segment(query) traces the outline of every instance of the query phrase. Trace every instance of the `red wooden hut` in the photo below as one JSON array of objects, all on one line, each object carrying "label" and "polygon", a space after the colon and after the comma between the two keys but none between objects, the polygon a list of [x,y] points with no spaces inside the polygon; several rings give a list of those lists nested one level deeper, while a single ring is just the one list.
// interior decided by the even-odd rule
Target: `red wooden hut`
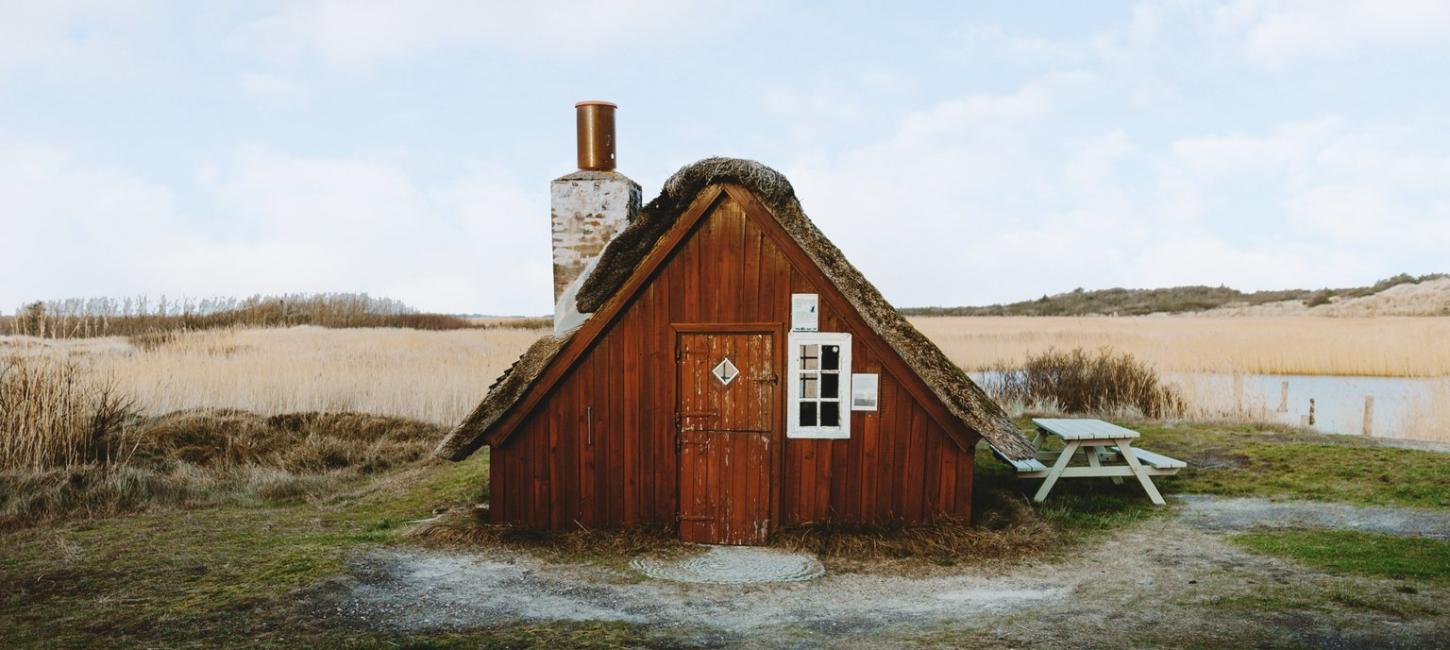
[{"label": "red wooden hut", "polygon": [[[822,521],[923,523],[942,516],[971,517],[974,447],[982,438],[1006,458],[1030,458],[1033,450],[1000,408],[933,344],[900,315],[804,214],[787,179],[768,167],[746,160],[710,158],[685,167],[666,182],[660,196],[641,208],[629,208],[621,229],[569,282],[557,282],[559,331],[538,341],[494,384],[478,408],[441,442],[438,455],[459,461],[484,445],[490,446],[490,517],[495,521],[553,530],[667,523],[676,526],[683,541],[758,545],[780,526]],[[608,183],[612,169],[587,169],[559,181]],[[560,265],[560,192],[555,188],[556,272]]]}]

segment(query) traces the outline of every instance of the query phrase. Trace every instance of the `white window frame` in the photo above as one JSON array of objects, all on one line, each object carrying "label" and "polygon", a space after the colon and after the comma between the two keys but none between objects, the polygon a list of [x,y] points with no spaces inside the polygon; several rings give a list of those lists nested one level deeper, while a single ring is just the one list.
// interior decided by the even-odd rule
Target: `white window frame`
[{"label": "white window frame", "polygon": [[[832,332],[793,332],[788,337],[788,379],[787,438],[826,439],[846,439],[850,438],[851,418],[852,335],[848,333]],[[839,419],[838,425],[833,427],[799,425],[801,404],[800,385],[801,372],[800,363],[800,346],[813,345],[835,345],[840,347],[838,374],[839,378],[837,395]]]}]

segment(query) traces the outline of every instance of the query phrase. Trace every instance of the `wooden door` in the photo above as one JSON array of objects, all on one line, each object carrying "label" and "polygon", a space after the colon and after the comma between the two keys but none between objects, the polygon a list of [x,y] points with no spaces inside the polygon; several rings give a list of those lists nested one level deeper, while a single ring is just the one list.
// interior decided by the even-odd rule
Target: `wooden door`
[{"label": "wooden door", "polygon": [[775,368],[774,338],[771,332],[733,332],[729,333],[681,333],[677,342],[678,378],[679,528],[682,541],[715,544],[764,544],[769,534],[771,493],[771,446],[775,437],[777,393],[780,381]]}]

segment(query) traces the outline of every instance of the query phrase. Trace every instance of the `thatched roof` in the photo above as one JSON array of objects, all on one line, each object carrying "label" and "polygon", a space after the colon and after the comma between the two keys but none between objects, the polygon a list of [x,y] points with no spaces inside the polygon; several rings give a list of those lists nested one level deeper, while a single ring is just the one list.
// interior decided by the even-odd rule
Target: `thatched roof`
[{"label": "thatched roof", "polygon": [[[667,180],[660,195],[642,208],[637,218],[608,245],[576,296],[580,313],[595,312],[626,283],[630,276],[699,192],[714,183],[730,182],[748,189],[815,263],[865,320],[923,381],[962,425],[982,436],[1001,455],[1011,459],[1032,458],[1035,449],[1016,429],[1007,414],[934,344],[899,314],[804,214],[788,180],[777,171],[753,161],[711,157],[683,168]],[[484,437],[542,374],[572,335],[547,336],[534,344],[492,387],[482,403],[440,444],[436,454],[455,461],[466,457],[484,443]]]}]

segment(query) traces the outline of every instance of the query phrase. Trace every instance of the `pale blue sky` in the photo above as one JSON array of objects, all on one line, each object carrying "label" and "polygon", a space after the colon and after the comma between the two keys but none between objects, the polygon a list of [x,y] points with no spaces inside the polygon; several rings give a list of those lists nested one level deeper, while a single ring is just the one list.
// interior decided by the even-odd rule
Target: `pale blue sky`
[{"label": "pale blue sky", "polygon": [[640,182],[648,199],[679,166],[712,154],[754,158],[785,172],[817,225],[898,305],[987,304],[1083,287],[1225,284],[1246,289],[1355,285],[1399,272],[1450,271],[1450,4],[1443,2],[896,3],[655,2],[503,3],[499,2],[0,2],[0,309],[31,299],[99,295],[207,296],[306,291],[365,291],[441,311],[542,314],[550,311],[547,184],[573,167],[573,101],[594,97],[620,103],[620,170]]}]

